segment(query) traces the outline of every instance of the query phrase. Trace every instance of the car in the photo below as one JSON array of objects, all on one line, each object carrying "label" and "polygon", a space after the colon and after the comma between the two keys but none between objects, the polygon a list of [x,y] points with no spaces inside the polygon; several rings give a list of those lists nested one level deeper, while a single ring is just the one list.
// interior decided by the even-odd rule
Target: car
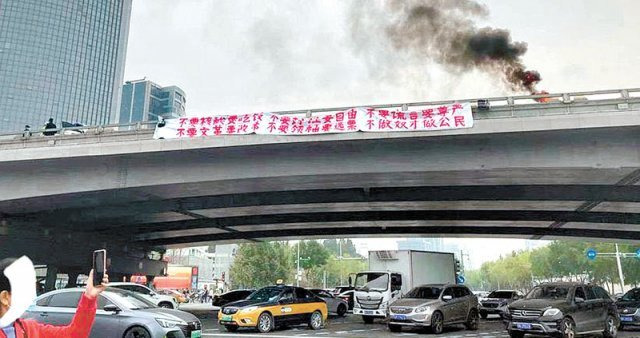
[{"label": "car", "polygon": [[337,295],[336,297],[343,299],[346,301],[347,301],[348,306],[348,310],[353,310],[354,304],[354,296],[355,290],[347,290],[349,291],[345,291]]},{"label": "car", "polygon": [[635,288],[630,290],[619,298],[616,303],[620,318],[620,324],[619,329],[622,330],[627,326],[640,326],[640,288]]},{"label": "car", "polygon": [[[96,315],[90,336],[94,338],[129,337],[174,337],[201,338],[202,324],[194,315],[183,311],[161,308],[135,293],[115,288],[109,287],[98,296]],[[85,288],[70,288],[52,291],[37,297],[35,303],[24,313],[23,318],[33,319],[39,322],[55,325],[65,325],[72,321],[80,298],[85,291]]]},{"label": "car", "polygon": [[158,293],[150,288],[136,283],[120,282],[109,283],[109,286],[137,293],[144,298],[160,307],[171,309],[174,309],[178,307],[178,303],[173,296],[162,295]]},{"label": "car", "polygon": [[160,295],[164,295],[173,297],[178,304],[187,302],[187,300],[186,296],[182,293],[176,290],[166,289],[155,290]]},{"label": "car", "polygon": [[514,290],[496,290],[486,295],[488,296],[480,301],[480,306],[479,311],[481,318],[486,319],[489,314],[497,314],[503,317],[503,313],[507,305],[521,297],[520,293]]},{"label": "car", "polygon": [[318,330],[323,327],[328,315],[327,304],[319,297],[304,288],[280,285],[266,287],[258,290],[245,299],[227,304],[218,311],[219,324],[230,332],[234,332],[240,327],[247,327],[256,328],[259,332],[264,333],[271,331],[276,327],[298,324],[307,324],[312,330]]},{"label": "car", "polygon": [[479,300],[480,301],[484,300],[489,294],[491,292],[483,291],[473,291],[473,294],[477,296]]},{"label": "car", "polygon": [[350,285],[344,285],[342,286],[337,286],[330,292],[334,294],[334,295],[338,295],[345,292],[350,291],[355,289],[355,287]]},{"label": "car", "polygon": [[220,307],[232,302],[245,299],[256,290],[250,289],[244,290],[235,290],[224,293],[220,295],[213,295],[212,305]]},{"label": "car", "polygon": [[344,317],[348,310],[348,302],[341,298],[337,297],[333,295],[329,292],[325,290],[321,289],[310,289],[310,291],[319,297],[326,302],[329,313],[333,313],[340,317]]},{"label": "car", "polygon": [[597,285],[585,284],[577,282],[543,283],[535,287],[522,299],[512,302],[507,308],[505,315],[509,335],[514,338],[522,338],[525,334],[529,334],[569,337],[574,337],[578,334],[593,333],[601,332],[605,338],[616,337],[619,321],[618,312],[614,302],[606,291]]},{"label": "car", "polygon": [[444,326],[463,323],[468,330],[478,330],[478,299],[466,286],[449,284],[428,284],[415,287],[402,297],[391,304],[389,308],[389,316],[388,327],[391,332],[400,332],[402,327],[419,327],[425,329],[429,329],[434,333],[439,334],[443,332]]}]

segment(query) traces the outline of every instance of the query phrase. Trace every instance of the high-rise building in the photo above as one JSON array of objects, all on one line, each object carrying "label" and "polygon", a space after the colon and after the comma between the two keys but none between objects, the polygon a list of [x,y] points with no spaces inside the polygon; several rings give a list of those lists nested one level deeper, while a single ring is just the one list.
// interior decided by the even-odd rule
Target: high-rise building
[{"label": "high-rise building", "polygon": [[408,239],[398,240],[397,242],[398,250],[413,250],[430,251],[434,251],[443,252],[445,248],[444,243],[442,238],[406,238]]},{"label": "high-rise building", "polygon": [[59,127],[62,121],[81,123],[87,125],[107,124],[117,121],[117,113],[119,109],[132,0],[103,0],[97,1],[75,0],[1,0],[0,5],[0,132],[21,131],[26,124],[40,128],[51,116]]},{"label": "high-rise building", "polygon": [[146,79],[132,81],[127,81],[123,87],[121,105],[119,116],[119,123],[123,124],[136,122],[153,121],[158,120],[158,117],[169,118],[173,118],[180,117],[185,115],[185,109],[186,99],[184,91],[175,86],[162,87]]}]

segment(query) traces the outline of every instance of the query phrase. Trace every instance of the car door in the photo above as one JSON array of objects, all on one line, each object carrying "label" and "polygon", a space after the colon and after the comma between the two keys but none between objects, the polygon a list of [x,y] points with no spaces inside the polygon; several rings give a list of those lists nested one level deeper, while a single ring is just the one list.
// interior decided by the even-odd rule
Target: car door
[{"label": "car door", "polygon": [[116,334],[124,331],[122,320],[123,319],[119,312],[105,311],[104,307],[108,305],[115,305],[102,294],[98,297],[95,321],[93,324],[90,336],[92,338],[105,338],[114,337]]},{"label": "car door", "polygon": [[[443,292],[441,298],[443,302],[441,308],[443,315],[443,319],[445,323],[448,323],[456,321],[459,314],[457,313],[456,306],[454,291],[454,287],[447,287]],[[451,300],[444,300],[444,296],[451,296]]]},{"label": "car door", "polygon": [[40,314],[43,322],[54,325],[66,325],[70,323],[75,313],[79,301],[83,291],[65,291],[53,294],[50,299],[45,311]]},{"label": "car door", "polygon": [[576,327],[577,332],[584,332],[588,331],[593,330],[593,320],[591,317],[592,314],[590,308],[584,288],[581,286],[577,286],[574,290],[574,296],[572,300],[574,305],[574,312],[572,316],[574,320]]},{"label": "car door", "polygon": [[603,329],[604,331],[607,312],[607,304],[605,304],[605,300],[599,296],[594,287],[590,286],[584,286],[587,298],[586,302],[589,310],[589,317],[590,321],[589,326],[592,330]]},{"label": "car door", "polygon": [[294,308],[295,300],[294,295],[293,288],[287,287],[283,291],[279,299],[279,310],[280,310],[278,314],[274,313],[274,319],[276,323],[281,324],[289,324],[295,322],[296,318],[296,314],[294,312]]},{"label": "car door", "polygon": [[469,294],[466,288],[462,287],[454,287],[454,298],[456,305],[455,309],[457,321],[465,321],[467,317],[469,306]]}]

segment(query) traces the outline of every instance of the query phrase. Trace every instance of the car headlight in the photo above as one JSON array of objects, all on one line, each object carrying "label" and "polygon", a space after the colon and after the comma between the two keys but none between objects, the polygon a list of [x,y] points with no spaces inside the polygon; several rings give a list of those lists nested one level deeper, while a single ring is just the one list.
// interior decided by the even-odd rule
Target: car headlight
[{"label": "car headlight", "polygon": [[422,306],[424,307],[419,307],[414,311],[417,313],[422,313],[429,312],[430,308],[429,306]]},{"label": "car headlight", "polygon": [[172,328],[178,325],[188,325],[185,321],[181,320],[177,320],[162,318],[156,318],[156,321],[164,328]]},{"label": "car headlight", "polygon": [[543,316],[555,316],[561,313],[560,309],[552,308],[547,310],[543,313]]},{"label": "car headlight", "polygon": [[256,306],[252,306],[245,308],[241,310],[240,309],[240,313],[249,313],[254,311],[258,309],[258,307]]}]

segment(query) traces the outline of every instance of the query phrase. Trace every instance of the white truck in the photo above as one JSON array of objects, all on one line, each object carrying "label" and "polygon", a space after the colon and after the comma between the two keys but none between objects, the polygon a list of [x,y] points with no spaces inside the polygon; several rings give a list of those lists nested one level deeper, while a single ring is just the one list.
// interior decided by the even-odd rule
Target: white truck
[{"label": "white truck", "polygon": [[353,315],[362,315],[364,322],[368,324],[373,323],[375,318],[385,318],[387,314],[387,308],[391,303],[416,286],[426,284],[456,284],[456,267],[454,253],[433,252],[410,250],[369,251],[369,271],[356,273],[355,284]]}]

